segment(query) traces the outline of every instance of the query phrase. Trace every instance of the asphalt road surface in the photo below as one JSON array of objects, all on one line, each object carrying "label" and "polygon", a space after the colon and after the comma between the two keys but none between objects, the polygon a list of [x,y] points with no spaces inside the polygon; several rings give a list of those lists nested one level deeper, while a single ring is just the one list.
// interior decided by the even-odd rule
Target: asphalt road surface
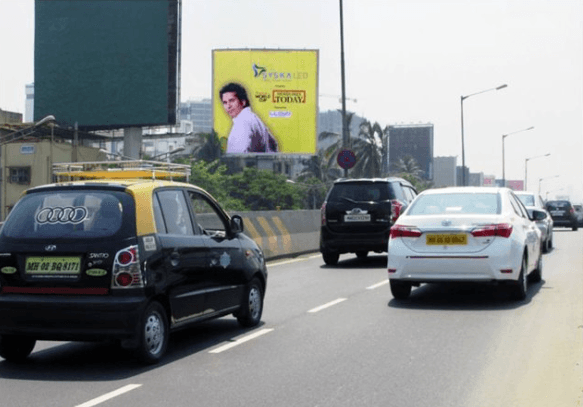
[{"label": "asphalt road surface", "polygon": [[250,330],[241,330],[233,317],[208,322],[172,336],[167,356],[160,365],[145,367],[134,361],[130,354],[110,344],[56,342],[39,342],[26,364],[9,364],[0,358],[0,407],[31,407],[244,406],[340,407],[344,406],[463,407],[583,407],[583,231],[555,228],[555,249],[544,257],[543,281],[529,286],[527,300],[514,302],[507,293],[494,286],[451,286],[425,285],[413,291],[409,300],[400,302],[393,300],[387,283],[386,256],[373,254],[361,262],[351,255],[342,255],[337,267],[325,266],[319,254],[271,263],[262,325]]}]

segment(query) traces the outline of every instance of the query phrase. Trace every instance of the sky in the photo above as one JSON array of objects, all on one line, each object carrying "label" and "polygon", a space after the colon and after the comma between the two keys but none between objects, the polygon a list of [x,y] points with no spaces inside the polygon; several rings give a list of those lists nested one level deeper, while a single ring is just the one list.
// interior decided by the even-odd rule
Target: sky
[{"label": "sky", "polygon": [[[343,25],[347,110],[381,125],[431,123],[434,127],[434,156],[455,156],[461,166],[461,114],[463,105],[465,161],[471,171],[502,177],[502,141],[504,136],[506,180],[523,180],[527,174],[529,191],[540,191],[543,198],[567,196],[575,203],[583,203],[583,0],[343,0]],[[212,50],[230,48],[319,49],[319,111],[341,109],[340,19],[339,0],[182,0],[181,101],[210,98],[212,90]],[[3,56],[0,65],[0,109],[24,113],[25,85],[34,82],[34,0],[0,0],[0,34]],[[504,84],[507,88],[492,90]]]}]

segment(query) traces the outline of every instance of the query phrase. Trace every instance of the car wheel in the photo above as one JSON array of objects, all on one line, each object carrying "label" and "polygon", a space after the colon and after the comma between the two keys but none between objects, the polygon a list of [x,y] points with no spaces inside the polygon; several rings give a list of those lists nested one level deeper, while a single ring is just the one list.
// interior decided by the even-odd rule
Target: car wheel
[{"label": "car wheel", "polygon": [[541,249],[542,253],[548,253],[549,251],[549,238],[545,239],[547,240],[544,240],[543,244],[541,245]]},{"label": "car wheel", "polygon": [[261,319],[263,307],[263,294],[262,285],[258,279],[254,278],[248,285],[243,298],[243,304],[241,305],[241,309],[237,316],[237,319],[240,325],[244,327],[252,327],[258,325]]},{"label": "car wheel", "polygon": [[411,292],[412,284],[400,281],[390,280],[390,286],[391,292],[394,298],[398,300],[403,300],[408,298]]},{"label": "car wheel", "polygon": [[577,231],[578,229],[578,225],[576,224],[572,227],[572,231]]},{"label": "car wheel", "polygon": [[514,299],[519,300],[523,300],[526,298],[527,288],[527,282],[526,269],[527,271],[526,263],[526,259],[524,256],[522,260],[521,269],[517,281],[513,285],[513,295]]},{"label": "car wheel", "polygon": [[542,254],[541,254],[538,259],[536,267],[533,271],[529,276],[530,281],[533,282],[540,282],[542,279],[543,261]]},{"label": "car wheel", "polygon": [[356,254],[357,258],[362,259],[366,258],[368,254],[368,251],[357,251]]},{"label": "car wheel", "polygon": [[143,315],[140,332],[139,344],[137,350],[139,359],[146,363],[151,364],[159,362],[165,353],[167,348],[169,337],[169,327],[167,315],[165,310],[161,304],[157,302],[152,302],[146,309]]},{"label": "car wheel", "polygon": [[29,356],[33,349],[36,343],[36,340],[32,338],[14,335],[0,335],[0,356],[10,362],[21,362]]},{"label": "car wheel", "polygon": [[326,252],[322,252],[323,259],[326,265],[336,265],[338,262],[339,258],[339,254],[337,253],[333,253],[325,251]]}]

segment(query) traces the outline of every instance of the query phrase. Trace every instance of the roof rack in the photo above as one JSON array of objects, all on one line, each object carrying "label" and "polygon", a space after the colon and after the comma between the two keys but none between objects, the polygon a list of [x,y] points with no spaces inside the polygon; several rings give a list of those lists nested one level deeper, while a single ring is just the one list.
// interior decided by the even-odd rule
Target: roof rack
[{"label": "roof rack", "polygon": [[172,180],[179,179],[188,182],[191,172],[191,168],[189,165],[164,162],[159,161],[137,160],[124,160],[120,161],[71,162],[67,163],[57,163],[53,164],[52,172],[58,182],[91,179],[149,179]]}]

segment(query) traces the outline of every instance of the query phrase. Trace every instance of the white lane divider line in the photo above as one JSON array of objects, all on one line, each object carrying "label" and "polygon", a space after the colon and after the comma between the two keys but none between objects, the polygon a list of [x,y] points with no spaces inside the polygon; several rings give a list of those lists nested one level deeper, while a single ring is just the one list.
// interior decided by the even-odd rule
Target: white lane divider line
[{"label": "white lane divider line", "polygon": [[316,313],[322,310],[330,307],[342,302],[346,300],[346,298],[339,298],[335,300],[320,306],[312,309],[307,312],[309,313]]},{"label": "white lane divider line", "polygon": [[372,290],[380,287],[385,285],[389,283],[389,279],[382,281],[376,284],[372,285],[368,287],[365,288],[368,290]]},{"label": "white lane divider line", "polygon": [[81,404],[80,404],[75,407],[92,407],[104,402],[108,400],[133,390],[142,386],[141,384],[131,384],[123,387],[119,389],[106,394]]},{"label": "white lane divider line", "polygon": [[258,331],[246,336],[240,338],[229,343],[209,351],[209,353],[216,354],[223,352],[251,340],[268,333],[274,330],[273,328],[267,328]]}]

